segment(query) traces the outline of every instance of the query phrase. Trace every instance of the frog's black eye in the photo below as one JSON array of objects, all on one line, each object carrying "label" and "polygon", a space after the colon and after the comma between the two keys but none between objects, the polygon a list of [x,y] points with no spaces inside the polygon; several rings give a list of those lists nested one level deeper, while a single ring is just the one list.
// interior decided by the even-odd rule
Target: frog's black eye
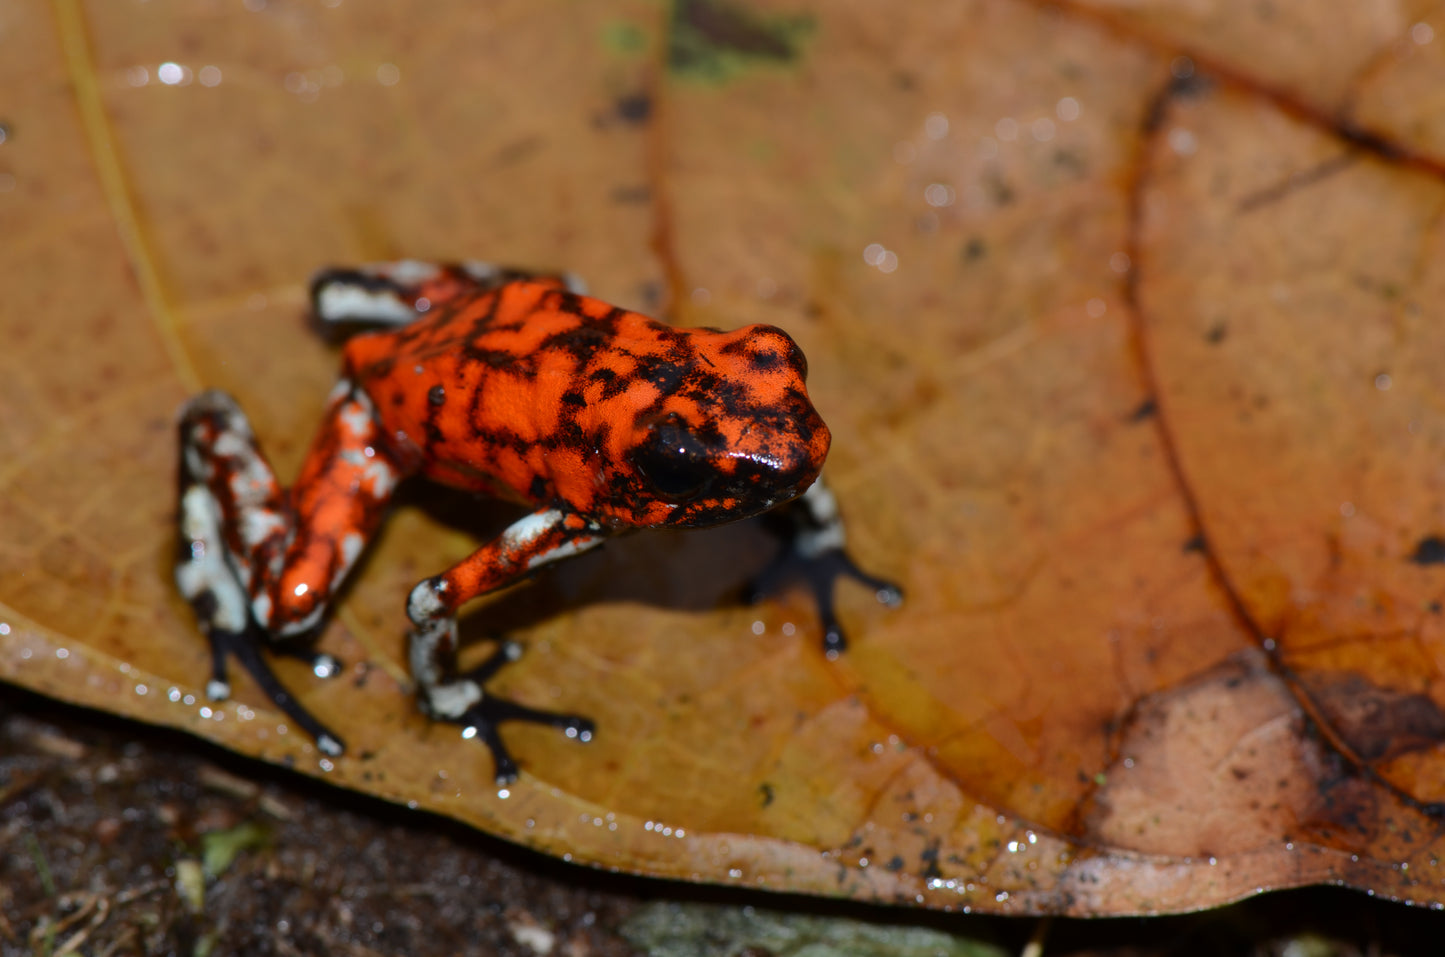
[{"label": "frog's black eye", "polygon": [[661,498],[675,501],[689,498],[700,492],[714,476],[714,469],[706,454],[703,443],[674,416],[663,420],[652,428],[650,438],[633,454],[633,462],[644,479]]}]

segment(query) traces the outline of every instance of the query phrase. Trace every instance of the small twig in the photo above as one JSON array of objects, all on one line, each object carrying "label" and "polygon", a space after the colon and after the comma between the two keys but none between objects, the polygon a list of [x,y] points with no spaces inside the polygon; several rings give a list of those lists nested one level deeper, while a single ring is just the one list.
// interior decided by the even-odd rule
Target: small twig
[{"label": "small twig", "polygon": [[1029,940],[1021,951],[1020,957],[1042,957],[1044,950],[1044,942],[1051,927],[1053,917],[1043,917],[1037,923]]},{"label": "small twig", "polygon": [[32,832],[27,831],[24,836],[26,845],[36,869],[45,896],[52,898],[56,896],[56,887],[42,848]]}]

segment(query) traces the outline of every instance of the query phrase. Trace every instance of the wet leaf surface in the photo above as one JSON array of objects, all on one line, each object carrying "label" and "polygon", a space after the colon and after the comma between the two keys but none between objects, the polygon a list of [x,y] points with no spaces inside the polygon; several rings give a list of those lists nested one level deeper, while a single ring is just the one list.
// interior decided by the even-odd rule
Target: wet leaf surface
[{"label": "wet leaf surface", "polygon": [[[72,5],[15,4],[2,30],[1,248],[12,277],[0,316],[0,677],[43,693],[186,730],[243,753],[442,814],[569,860],[664,876],[939,907],[1094,915],[1197,909],[1268,888],[1334,881],[1425,904],[1440,901],[1441,705],[1445,404],[1432,376],[1440,357],[1443,35],[1427,9],[1361,5],[1350,30],[1306,4],[1267,21],[1231,8],[1074,6],[697,3],[436,5],[426,19],[348,3]],[[481,606],[463,624],[478,653],[501,631],[529,648],[497,684],[509,697],[593,715],[600,732],[586,748],[541,728],[506,730],[526,774],[499,796],[485,752],[415,713],[404,668],[402,600],[412,583],[460,558],[512,513],[421,486],[407,492],[320,640],[348,669],[327,684],[282,661],[281,675],[352,747],[332,765],[241,681],[235,703],[206,704],[207,651],[171,582],[175,406],[203,384],[236,393],[281,475],[294,475],[335,372],[336,350],[304,321],[304,281],[317,266],[400,257],[487,259],[578,271],[601,296],[690,325],[782,324],[809,354],[812,395],[837,438],[829,467],[858,556],[908,590],[896,612],[854,587],[840,593],[853,648],[833,663],[820,654],[815,613],[798,593],[747,609],[735,597],[771,547],[756,526],[625,539]]]}]

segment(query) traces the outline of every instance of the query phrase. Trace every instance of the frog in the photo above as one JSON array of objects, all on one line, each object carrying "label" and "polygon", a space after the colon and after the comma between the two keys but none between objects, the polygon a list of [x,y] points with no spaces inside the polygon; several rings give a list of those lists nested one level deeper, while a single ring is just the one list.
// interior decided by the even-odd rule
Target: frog
[{"label": "frog", "polygon": [[834,658],[848,646],[834,607],[834,582],[856,578],[891,606],[902,597],[897,584],[863,571],[847,551],[837,500],[820,477],[832,438],[806,391],[807,361],[795,341],[779,327],[757,324],[736,329],[678,328],[589,296],[575,276],[503,268],[481,262],[437,263],[402,261],[320,270],[310,284],[311,313],[322,326],[352,332],[342,345],[342,370],[294,484],[281,485],[239,403],[223,390],[204,390],[179,410],[178,533],[174,577],[210,646],[212,668],[205,694],[215,702],[230,698],[229,664],[233,659],[252,675],[261,691],[331,758],[345,752],[344,739],[297,700],[273,672],[269,655],[300,657],[321,680],[341,673],[340,662],[313,646],[338,590],[376,534],[401,482],[420,478],[529,510],[463,560],[415,584],[405,601],[408,664],[422,712],[487,745],[499,786],[516,780],[521,770],[497,728],[510,721],[546,724],[583,743],[592,739],[596,725],[584,715],[535,708],[488,692],[488,681],[523,652],[520,643],[503,638],[479,665],[460,669],[457,615],[463,605],[629,532],[652,528],[706,528],[767,514],[780,546],[742,596],[754,602],[801,576],[818,602],[825,654]]}]

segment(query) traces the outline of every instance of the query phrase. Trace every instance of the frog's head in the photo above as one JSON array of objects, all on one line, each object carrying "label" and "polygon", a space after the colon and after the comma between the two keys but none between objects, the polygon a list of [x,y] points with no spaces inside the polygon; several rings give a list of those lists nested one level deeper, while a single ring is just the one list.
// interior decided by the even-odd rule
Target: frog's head
[{"label": "frog's head", "polygon": [[755,325],[727,333],[708,329],[670,330],[678,337],[665,352],[642,360],[636,372],[658,390],[655,399],[636,411],[625,460],[632,493],[629,512],[637,524],[694,527],[720,524],[757,515],[802,494],[817,479],[829,447],[830,433],[808,398],[805,385],[807,361],[791,337],[773,326]]}]

